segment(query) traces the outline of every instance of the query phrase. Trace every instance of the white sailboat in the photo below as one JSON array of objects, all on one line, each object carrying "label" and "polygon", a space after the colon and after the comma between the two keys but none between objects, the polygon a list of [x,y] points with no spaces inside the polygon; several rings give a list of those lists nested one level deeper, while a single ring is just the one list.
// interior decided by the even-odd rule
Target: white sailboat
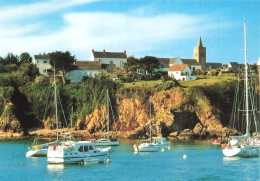
[{"label": "white sailboat", "polygon": [[[43,144],[38,144],[38,137],[35,138],[32,146],[27,149],[29,149],[27,153],[26,152],[26,157],[46,157],[47,155],[48,150],[48,146],[53,145],[61,144],[60,143],[58,139],[58,121],[55,122],[57,123],[57,139],[56,141]],[[56,81],[55,68],[54,71],[54,92],[55,90],[54,96],[55,96],[54,98],[56,114],[56,120],[57,120],[57,96],[56,89],[57,91],[56,85]]]},{"label": "white sailboat", "polygon": [[109,135],[109,128],[110,124],[108,123],[110,123],[109,114],[109,109],[111,105],[110,99],[109,96],[109,91],[107,88],[107,129],[106,138],[98,139],[99,140],[92,139],[91,142],[92,142],[94,146],[118,146],[120,144],[119,140],[114,141],[110,140]]},{"label": "white sailboat", "polygon": [[260,150],[259,146],[255,144],[254,140],[251,137],[249,127],[249,100],[248,91],[249,87],[248,82],[248,74],[247,55],[247,51],[246,32],[246,22],[244,22],[244,26],[245,46],[245,91],[246,97],[245,101],[246,107],[245,105],[246,125],[246,134],[242,136],[232,136],[226,145],[222,145],[222,151],[225,156],[230,157],[236,156],[243,157],[258,157],[259,155]]},{"label": "white sailboat", "polygon": [[152,131],[151,116],[151,102],[149,98],[150,115],[150,139],[148,140],[144,140],[144,143],[142,143],[138,146],[135,146],[134,144],[134,151],[137,152],[156,152],[160,151],[161,147],[158,144],[152,143]]}]

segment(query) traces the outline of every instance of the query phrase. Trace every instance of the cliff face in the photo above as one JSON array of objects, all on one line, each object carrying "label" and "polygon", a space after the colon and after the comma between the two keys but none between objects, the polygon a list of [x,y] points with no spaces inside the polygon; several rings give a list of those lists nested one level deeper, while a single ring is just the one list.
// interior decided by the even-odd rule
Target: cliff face
[{"label": "cliff face", "polygon": [[[152,130],[153,136],[161,136],[179,139],[188,139],[190,138],[199,139],[215,137],[225,137],[229,130],[227,128],[223,128],[220,118],[220,112],[218,108],[210,103],[210,101],[205,94],[203,88],[183,88],[178,87],[165,91],[156,92],[151,96],[152,110],[151,114],[152,118]],[[122,137],[133,138],[143,138],[148,137],[149,133],[150,118],[149,117],[149,103],[148,99],[143,105],[141,102],[141,97],[136,97],[135,99],[125,98],[117,101],[117,105],[114,104],[117,129]],[[105,108],[97,109],[87,116],[85,121],[80,120],[77,122],[78,126],[93,133],[98,131],[105,132],[106,128],[105,112]],[[115,124],[113,121],[111,115],[110,130],[115,130]]]}]

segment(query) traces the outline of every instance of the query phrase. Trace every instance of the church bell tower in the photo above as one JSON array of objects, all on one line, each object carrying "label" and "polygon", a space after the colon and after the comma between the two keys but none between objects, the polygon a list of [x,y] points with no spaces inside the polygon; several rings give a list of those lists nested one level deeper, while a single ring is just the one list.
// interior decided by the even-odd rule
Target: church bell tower
[{"label": "church bell tower", "polygon": [[206,47],[203,47],[202,41],[200,36],[197,47],[194,48],[194,59],[196,59],[201,65],[202,70],[204,70],[205,72],[206,68]]}]

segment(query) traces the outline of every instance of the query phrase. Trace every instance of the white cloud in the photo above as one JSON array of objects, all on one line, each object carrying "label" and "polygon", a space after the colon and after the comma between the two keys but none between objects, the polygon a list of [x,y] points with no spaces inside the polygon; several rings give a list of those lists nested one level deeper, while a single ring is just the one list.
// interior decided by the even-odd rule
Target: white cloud
[{"label": "white cloud", "polygon": [[[0,26],[0,56],[5,56],[7,52],[12,52],[16,54],[26,51],[32,55],[45,52],[46,53],[58,50],[68,50],[79,59],[88,59],[92,48],[98,50],[107,49],[107,51],[121,51],[126,50],[131,54],[141,54],[149,50],[156,49],[165,42],[181,39],[186,39],[199,36],[204,32],[209,31],[213,32],[216,26],[219,26],[212,16],[200,16],[180,14],[167,14],[152,16],[133,15],[134,13],[123,14],[121,13],[98,12],[94,13],[68,13],[63,15],[64,25],[59,29],[46,34],[38,33],[36,31],[49,30],[48,25],[42,25],[37,22],[33,22],[23,25],[16,25],[14,20],[7,24],[12,27],[10,31],[6,31],[7,27]],[[0,12],[0,21],[8,22],[2,19],[6,17],[13,18],[20,15],[20,18],[25,19],[29,16],[36,16],[68,7],[94,1],[95,0],[77,0],[65,1],[66,3],[60,0],[16,7]],[[29,13],[24,9],[33,9]],[[224,28],[224,24],[220,25]]]},{"label": "white cloud", "polygon": [[67,1],[61,0],[49,0],[51,1],[46,1],[38,3],[28,4],[16,6],[6,7],[5,6],[0,8],[0,22],[6,22],[11,21],[9,20],[16,21],[25,18],[31,17],[43,14],[46,14],[50,12],[56,11],[73,6],[99,1],[100,0],[65,0]]}]

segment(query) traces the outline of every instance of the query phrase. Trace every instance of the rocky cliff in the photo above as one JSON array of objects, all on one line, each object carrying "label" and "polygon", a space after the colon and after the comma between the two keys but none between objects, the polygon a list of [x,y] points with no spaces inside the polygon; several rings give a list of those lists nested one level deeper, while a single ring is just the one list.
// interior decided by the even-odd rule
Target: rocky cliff
[{"label": "rocky cliff", "polygon": [[[162,136],[177,139],[200,139],[222,137],[226,137],[231,130],[224,127],[220,119],[220,114],[221,110],[215,105],[213,105],[203,88],[187,88],[176,87],[165,91],[152,91],[151,96],[152,109],[151,113],[152,121],[152,132],[153,136]],[[110,130],[115,130],[116,126],[121,137],[130,138],[147,138],[149,134],[149,119],[149,100],[143,101],[142,95],[132,98],[124,98],[118,99],[116,105],[113,106],[116,121],[114,123],[112,114],[110,117]],[[77,125],[80,129],[87,130],[91,133],[101,132],[105,132],[106,129],[105,108],[96,109],[83,120],[78,120]],[[115,136],[115,132],[110,133]]]}]

